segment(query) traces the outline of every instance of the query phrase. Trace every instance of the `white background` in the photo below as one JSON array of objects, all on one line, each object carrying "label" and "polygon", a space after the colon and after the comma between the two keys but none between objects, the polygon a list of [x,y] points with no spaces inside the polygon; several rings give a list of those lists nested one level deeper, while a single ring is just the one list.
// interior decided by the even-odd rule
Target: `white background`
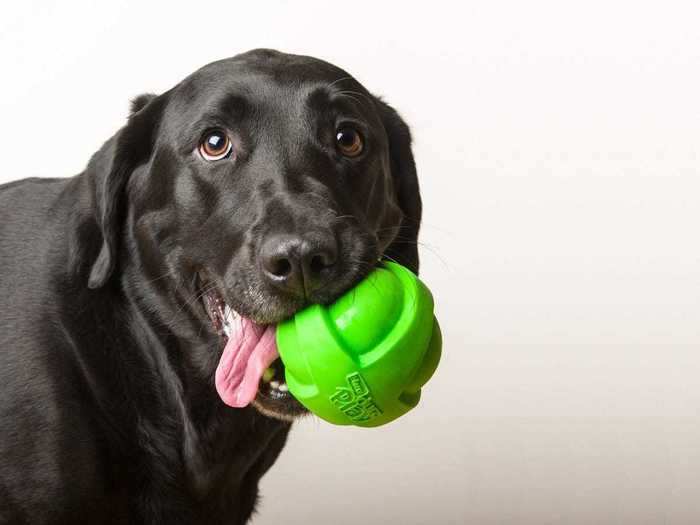
[{"label": "white background", "polygon": [[210,2],[4,2],[0,10],[0,106],[1,182],[32,175],[67,176],[80,172],[93,152],[124,122],[130,98],[144,91],[164,91],[202,64],[259,46],[322,57],[342,67],[398,108],[413,127],[425,207],[421,274],[434,291],[445,338],[443,362],[418,409],[392,425],[374,430],[336,428],[312,418],[295,426],[285,453],[262,482],[262,498],[255,524],[401,524],[688,523],[700,521],[700,245],[698,238],[700,183],[700,14],[695,2],[416,2]]}]

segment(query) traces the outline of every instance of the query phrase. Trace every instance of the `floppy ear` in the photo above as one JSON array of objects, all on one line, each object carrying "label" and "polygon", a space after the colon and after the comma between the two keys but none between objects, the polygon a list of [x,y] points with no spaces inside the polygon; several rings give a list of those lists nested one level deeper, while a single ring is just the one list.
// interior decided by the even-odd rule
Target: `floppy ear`
[{"label": "floppy ear", "polygon": [[132,172],[140,165],[148,161],[152,151],[158,125],[165,102],[165,95],[158,97],[151,94],[144,94],[132,100],[131,111],[127,124],[109,140],[102,147],[92,158],[86,170],[94,189],[95,217],[102,236],[102,244],[98,255],[92,266],[88,283],[89,288],[94,289],[103,286],[112,274],[115,268],[122,221],[124,214],[124,196],[126,184]]},{"label": "floppy ear", "polygon": [[408,126],[405,122],[393,108],[377,98],[381,118],[388,137],[391,168],[391,172],[397,196],[399,206],[403,214],[403,218],[399,230],[395,239],[384,252],[387,257],[407,267],[417,274],[419,269],[419,259],[417,241],[422,213],[422,206],[416,169],[411,147],[411,135]]}]

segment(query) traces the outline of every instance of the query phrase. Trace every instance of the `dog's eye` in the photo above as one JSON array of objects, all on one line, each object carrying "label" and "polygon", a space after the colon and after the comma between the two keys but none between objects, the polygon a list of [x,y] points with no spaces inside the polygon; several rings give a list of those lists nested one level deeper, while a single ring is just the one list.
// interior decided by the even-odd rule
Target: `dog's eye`
[{"label": "dog's eye", "polygon": [[215,161],[228,157],[232,150],[232,144],[227,134],[220,130],[213,130],[206,133],[201,142],[199,147],[199,151],[202,157],[209,161]]},{"label": "dog's eye", "polygon": [[356,157],[362,153],[364,146],[362,137],[356,129],[347,126],[343,126],[336,131],[336,145],[341,154],[348,157]]}]

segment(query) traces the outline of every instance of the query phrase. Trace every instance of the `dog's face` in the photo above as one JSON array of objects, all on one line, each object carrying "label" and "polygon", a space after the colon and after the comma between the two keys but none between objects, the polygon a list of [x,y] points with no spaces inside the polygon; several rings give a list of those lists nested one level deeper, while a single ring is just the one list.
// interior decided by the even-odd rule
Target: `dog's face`
[{"label": "dog's face", "polygon": [[252,403],[266,414],[286,418],[303,410],[287,391],[274,343],[274,325],[310,303],[330,303],[366,275],[383,256],[396,259],[417,271],[416,237],[420,218],[420,201],[407,128],[395,112],[373,96],[344,71],[317,59],[259,50],[207,65],[161,96],[145,96],[137,99],[129,124],[100,152],[91,164],[108,166],[103,176],[96,170],[99,215],[105,244],[92,269],[90,287],[100,287],[114,271],[117,250],[125,250],[144,278],[143,289],[165,325],[173,311],[186,315],[179,332],[184,339],[213,340],[220,357],[215,383],[223,400],[234,407]]}]

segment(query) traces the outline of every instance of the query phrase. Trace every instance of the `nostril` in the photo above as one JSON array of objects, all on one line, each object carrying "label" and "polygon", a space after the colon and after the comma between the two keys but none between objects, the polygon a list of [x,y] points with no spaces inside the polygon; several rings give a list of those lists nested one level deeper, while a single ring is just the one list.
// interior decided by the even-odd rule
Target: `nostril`
[{"label": "nostril", "polygon": [[264,242],[259,253],[259,263],[263,276],[270,285],[299,297],[304,297],[305,290],[304,285],[303,263],[301,257],[303,241],[301,237],[293,235],[280,235],[270,235]]},{"label": "nostril", "polygon": [[321,273],[329,265],[327,262],[327,258],[323,255],[317,254],[311,258],[309,266],[312,273],[317,274]]},{"label": "nostril", "polygon": [[292,265],[289,259],[284,257],[276,257],[269,260],[267,265],[267,270],[272,274],[277,277],[287,277],[292,271]]}]

